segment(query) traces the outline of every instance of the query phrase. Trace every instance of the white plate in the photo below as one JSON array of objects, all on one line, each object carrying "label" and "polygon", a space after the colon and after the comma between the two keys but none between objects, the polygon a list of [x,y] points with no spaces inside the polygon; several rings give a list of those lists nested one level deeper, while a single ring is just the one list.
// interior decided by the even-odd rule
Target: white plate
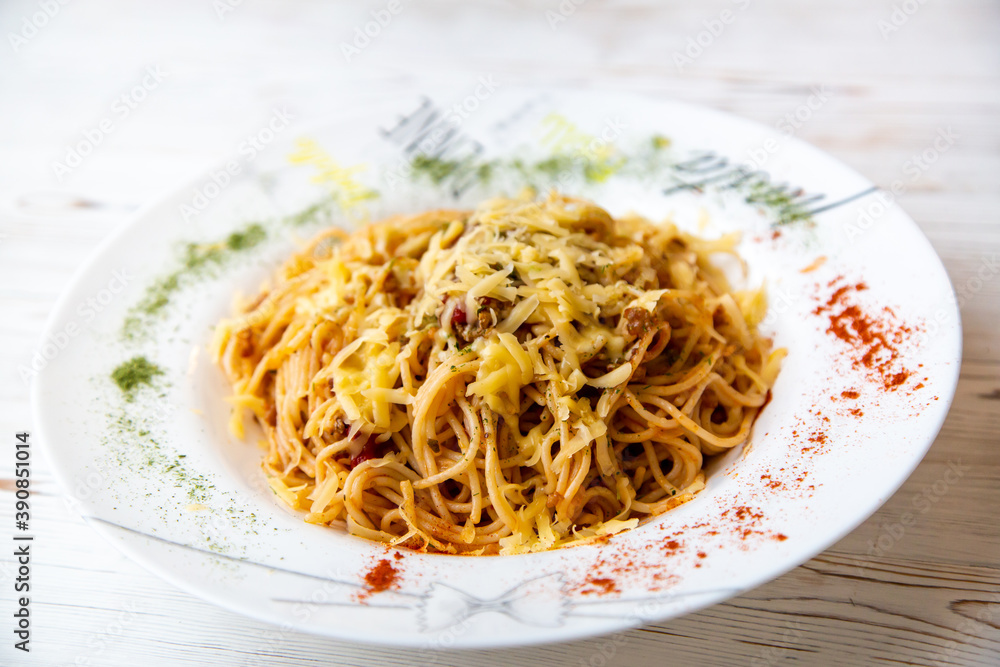
[{"label": "white plate", "polygon": [[[224,165],[144,212],[102,246],[59,302],[47,326],[48,357],[34,385],[35,423],[66,491],[96,529],[139,563],[187,591],[231,609],[281,626],[351,640],[395,645],[481,647],[569,640],[681,615],[748,590],[798,565],[841,538],[877,509],[915,468],[941,426],[956,386],[960,356],[960,321],[945,270],[917,226],[864,178],[808,145],[764,127],[709,110],[617,95],[490,90],[483,85],[479,97],[439,98],[441,133],[428,128],[431,101],[411,100],[380,106],[305,132],[275,122],[271,131],[233,157],[240,174],[223,177]],[[396,552],[328,528],[307,525],[273,496],[261,477],[258,447],[227,434],[226,384],[205,351],[213,324],[228,312],[234,291],[252,292],[284,256],[323,226],[400,212],[470,204],[490,194],[513,193],[527,181],[551,186],[553,174],[564,191],[590,198],[617,214],[633,210],[709,235],[741,229],[750,285],[767,283],[772,307],[763,329],[790,351],[769,403],[754,428],[750,446],[713,461],[707,487],[694,501],[602,544],[510,557],[456,557]],[[268,238],[247,251],[231,252],[212,272],[173,291],[166,305],[123,337],[123,322],[177,266],[185,243],[219,241],[257,220]],[[862,282],[867,290],[847,289],[832,315],[854,305],[898,340],[896,357],[881,374],[854,363],[865,352],[829,332],[831,312],[818,312],[837,288]],[[409,170],[417,127],[426,129],[424,149],[446,146],[450,157],[474,155],[465,166],[435,185],[425,169]],[[143,354],[165,371],[130,402],[109,378],[118,363]],[[768,199],[762,171],[740,175],[732,167],[751,159],[786,189],[768,202],[747,202],[749,194]],[[385,558],[396,572],[394,588],[371,593],[364,575]],[[291,164],[290,152],[304,153],[302,139],[312,140],[312,159]],[[911,374],[892,392],[883,385],[900,372]],[[329,202],[307,214],[288,217],[320,201]]]}]

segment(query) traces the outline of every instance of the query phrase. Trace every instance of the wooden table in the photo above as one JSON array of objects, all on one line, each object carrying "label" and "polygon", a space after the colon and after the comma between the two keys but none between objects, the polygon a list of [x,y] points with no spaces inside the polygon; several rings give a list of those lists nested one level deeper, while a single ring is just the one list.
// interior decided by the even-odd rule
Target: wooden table
[{"label": "wooden table", "polygon": [[[718,107],[773,126],[802,106],[816,86],[829,98],[794,131],[884,186],[903,176],[941,131],[958,135],[955,144],[924,168],[899,200],[931,239],[963,300],[965,356],[955,404],[939,438],[912,477],[869,521],[820,556],[761,588],[693,615],[608,638],[529,649],[437,654],[364,647],[301,634],[275,645],[270,628],[202,602],[161,581],[120,555],[66,507],[42,457],[35,460],[32,654],[11,649],[12,558],[5,548],[0,560],[0,665],[65,665],[532,664],[871,664],[1000,665],[1000,268],[1000,4],[986,0],[795,2],[791,0],[714,0],[696,3],[562,1],[497,0],[474,3],[408,2],[367,46],[348,60],[340,45],[389,2],[347,3],[229,0],[142,3],[102,0],[66,4],[19,0],[0,5],[5,44],[0,47],[0,273],[1,436],[32,428],[26,383],[17,370],[35,353],[44,318],[87,255],[138,206],[150,202],[226,155],[277,106],[285,106],[305,122],[365,101],[418,92],[424,84],[464,86],[489,73],[503,85],[552,84],[637,92]],[[92,152],[67,173],[54,166],[106,117],[113,123]],[[0,456],[0,523],[6,536],[13,521],[13,455]],[[944,482],[950,465],[966,471],[957,484]],[[916,520],[902,527],[905,512]]]}]

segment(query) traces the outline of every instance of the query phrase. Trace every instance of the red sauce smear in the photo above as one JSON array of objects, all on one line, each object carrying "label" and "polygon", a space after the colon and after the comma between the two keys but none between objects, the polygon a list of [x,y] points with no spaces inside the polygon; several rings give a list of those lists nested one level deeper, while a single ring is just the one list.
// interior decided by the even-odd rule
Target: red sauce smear
[{"label": "red sauce smear", "polygon": [[460,301],[455,307],[452,313],[452,327],[463,325],[467,325],[467,315],[463,304]]},{"label": "red sauce smear", "polygon": [[378,457],[377,452],[377,445],[374,437],[369,437],[364,444],[359,452],[351,458],[349,464],[352,468],[365,461]]}]

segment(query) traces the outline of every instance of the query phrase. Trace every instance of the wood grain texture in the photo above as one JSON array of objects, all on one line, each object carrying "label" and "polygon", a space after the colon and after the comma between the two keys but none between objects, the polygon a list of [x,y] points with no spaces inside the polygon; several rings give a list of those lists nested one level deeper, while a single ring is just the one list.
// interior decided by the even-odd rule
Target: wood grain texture
[{"label": "wood grain texture", "polygon": [[[0,5],[0,264],[0,436],[31,428],[25,383],[15,370],[32,356],[47,312],[90,252],[133,212],[226,155],[279,104],[303,120],[326,117],[354,104],[418,92],[428,82],[464,88],[486,73],[507,85],[562,85],[633,92],[715,106],[772,126],[802,105],[815,86],[824,86],[829,99],[795,132],[883,186],[904,178],[908,186],[899,201],[928,235],[963,299],[965,359],[955,404],[932,450],[908,481],[873,517],[822,555],[767,585],[699,613],[615,636],[538,648],[447,653],[379,649],[284,632],[203,603],[150,575],[115,551],[67,509],[42,457],[34,463],[36,544],[33,653],[26,659],[0,638],[0,665],[472,665],[855,664],[1000,665],[1000,276],[984,268],[1000,251],[1000,4],[987,0],[939,2],[746,0],[675,3],[588,0],[552,30],[544,13],[560,4],[538,0],[411,3],[358,58],[347,64],[338,46],[384,2],[333,3],[244,0],[220,18],[212,2],[131,3],[115,0],[68,3],[15,52],[7,36],[40,9],[34,0],[16,0]],[[83,132],[109,113],[116,97],[140,81],[144,67],[158,65],[169,75],[78,168],[60,182],[51,166]],[[693,62],[679,68],[674,56],[726,9],[736,17]],[[914,179],[906,171],[907,161],[931,146],[937,132],[950,129],[958,139]],[[12,522],[11,456],[0,458],[0,535]],[[0,617],[9,618],[11,559],[0,555]],[[964,470],[959,484],[943,484],[949,465]],[[899,532],[907,511],[917,519]]]}]

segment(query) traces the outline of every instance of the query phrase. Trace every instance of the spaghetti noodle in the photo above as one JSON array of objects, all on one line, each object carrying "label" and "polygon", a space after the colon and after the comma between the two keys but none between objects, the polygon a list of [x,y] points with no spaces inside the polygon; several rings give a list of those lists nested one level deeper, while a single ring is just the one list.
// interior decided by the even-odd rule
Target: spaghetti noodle
[{"label": "spaghetti noodle", "polygon": [[410,547],[449,553],[506,554],[543,550],[618,532],[687,501],[704,486],[704,458],[743,445],[775,379],[784,353],[754,331],[766,308],[762,291],[733,291],[710,255],[735,252],[735,234],[708,241],[633,215],[616,219],[590,202],[552,194],[544,199],[493,199],[470,211],[441,210],[374,223],[349,234],[335,229],[323,232],[279,269],[272,285],[216,329],[215,352],[234,390],[233,430],[242,437],[244,413],[252,413],[267,436],[263,468],[275,493],[312,523],[345,527],[351,534]]}]

